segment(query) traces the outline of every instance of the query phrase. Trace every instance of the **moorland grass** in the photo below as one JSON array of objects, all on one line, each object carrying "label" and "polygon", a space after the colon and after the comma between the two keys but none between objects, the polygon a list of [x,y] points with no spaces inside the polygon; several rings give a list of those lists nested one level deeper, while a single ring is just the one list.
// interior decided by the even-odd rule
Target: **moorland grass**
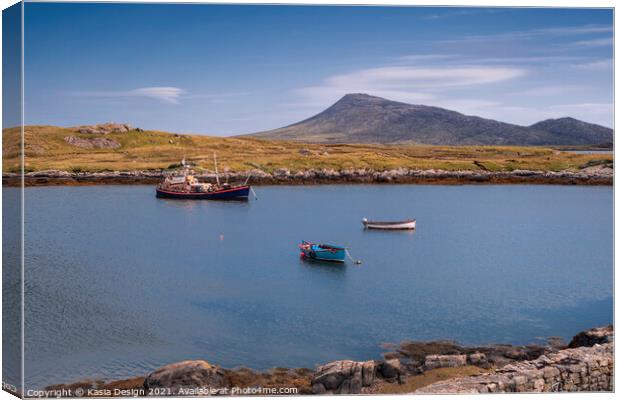
[{"label": "moorland grass", "polygon": [[[26,126],[24,135],[25,146],[25,171],[36,171],[52,169],[75,172],[116,171],[164,169],[176,165],[184,158],[198,166],[209,170],[213,170],[213,152],[217,153],[220,170],[241,171],[257,168],[269,173],[281,168],[297,171],[313,169],[370,169],[379,171],[400,168],[418,169],[511,171],[516,169],[550,171],[577,170],[585,166],[614,160],[611,154],[575,154],[542,147],[496,146],[439,146],[417,145],[341,144],[308,144],[297,142],[274,141],[243,137],[223,137],[196,135],[185,135],[156,131],[131,131],[127,133],[110,133],[104,137],[120,142],[121,148],[83,149],[69,144],[63,139],[68,136],[91,138],[103,135],[81,134],[72,129],[50,126]],[[3,129],[3,172],[19,172],[20,128]]]}]

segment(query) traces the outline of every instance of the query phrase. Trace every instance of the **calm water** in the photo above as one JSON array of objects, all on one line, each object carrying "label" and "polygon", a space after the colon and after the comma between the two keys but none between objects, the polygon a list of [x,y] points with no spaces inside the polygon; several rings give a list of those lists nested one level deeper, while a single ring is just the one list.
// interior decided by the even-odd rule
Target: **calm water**
[{"label": "calm water", "polygon": [[[229,367],[307,366],[341,358],[364,359],[380,357],[381,343],[446,338],[473,345],[494,342],[529,343],[553,335],[568,338],[581,329],[612,322],[612,188],[555,186],[355,186],[257,187],[259,200],[242,203],[176,201],[155,199],[152,186],[55,187],[26,189],[26,287],[27,293],[26,376],[27,388],[91,377],[117,378],[140,374],[174,361],[200,358]],[[297,245],[301,239],[349,246],[354,257],[364,260],[362,265],[331,266],[300,261]],[[419,223],[416,233],[363,231],[360,221],[363,216],[380,219],[415,217]],[[4,196],[15,194],[5,189]]]}]

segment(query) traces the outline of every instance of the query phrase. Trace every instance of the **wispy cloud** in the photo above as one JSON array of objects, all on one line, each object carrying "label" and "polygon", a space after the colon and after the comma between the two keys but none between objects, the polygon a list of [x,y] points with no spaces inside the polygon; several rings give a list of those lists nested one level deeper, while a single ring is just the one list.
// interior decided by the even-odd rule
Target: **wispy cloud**
[{"label": "wispy cloud", "polygon": [[251,94],[248,92],[225,92],[219,93],[215,92],[209,93],[189,93],[185,90],[177,87],[144,87],[135,89],[122,91],[93,91],[73,92],[69,94],[83,97],[116,99],[131,98],[142,98],[156,100],[168,104],[178,104],[183,100],[194,100],[198,99],[205,100],[210,103],[227,103],[235,101],[235,98]]},{"label": "wispy cloud", "polygon": [[597,60],[585,63],[575,64],[574,67],[578,69],[592,71],[611,70],[613,67],[613,59],[604,59],[602,60]]},{"label": "wispy cloud", "polygon": [[556,64],[564,64],[567,62],[583,60],[583,57],[573,56],[560,56],[555,55],[551,56],[533,56],[511,57],[494,57],[478,58],[478,63],[483,64],[528,64],[538,66]]},{"label": "wispy cloud", "polygon": [[169,103],[178,104],[180,96],[185,92],[184,90],[176,87],[147,87],[143,88],[135,89],[128,92],[128,95],[133,96],[143,97],[150,98],[161,101],[165,103]]},{"label": "wispy cloud", "polygon": [[304,98],[304,102],[310,105],[325,105],[336,100],[344,94],[354,92],[363,92],[396,100],[411,102],[423,101],[436,98],[436,92],[448,89],[496,83],[521,77],[527,73],[526,69],[510,67],[466,66],[434,67],[398,66],[388,66],[354,71],[329,77],[319,85],[297,89],[296,92]]},{"label": "wispy cloud", "polygon": [[572,26],[548,28],[542,28],[491,34],[485,35],[473,35],[450,39],[438,40],[442,43],[468,43],[491,42],[498,42],[510,40],[527,40],[536,39],[545,36],[564,36],[579,35],[601,33],[609,33],[613,31],[612,25],[582,25],[580,26]]},{"label": "wispy cloud", "polygon": [[402,56],[397,58],[397,60],[407,62],[413,62],[411,63],[434,61],[445,60],[457,58],[460,56],[453,54],[414,54]]},{"label": "wispy cloud", "polygon": [[170,104],[178,104],[180,98],[185,92],[183,89],[175,87],[144,87],[135,89],[123,91],[96,91],[74,92],[70,94],[79,96],[97,98],[144,98],[151,99]]},{"label": "wispy cloud", "polygon": [[212,103],[225,103],[234,102],[236,98],[249,95],[252,93],[250,92],[224,92],[222,93],[212,93],[192,94],[188,94],[183,96],[184,99],[203,99],[207,100]]},{"label": "wispy cloud", "polygon": [[399,66],[395,67],[383,67],[361,70],[331,77],[326,80],[326,85],[344,87],[363,86],[388,89],[407,88],[428,88],[432,89],[448,87],[484,84],[497,82],[515,78],[525,74],[525,70],[516,68],[500,67],[469,66],[441,68],[442,67],[429,68]]},{"label": "wispy cloud", "polygon": [[587,25],[546,28],[530,30],[530,33],[563,35],[580,34],[610,32],[614,31],[612,25],[603,25],[589,24]]},{"label": "wispy cloud", "polygon": [[512,95],[529,96],[553,96],[561,94],[583,90],[585,86],[577,85],[571,85],[568,84],[564,85],[554,85],[540,86],[528,89],[520,90],[512,93]]},{"label": "wispy cloud", "polygon": [[603,112],[613,107],[613,104],[607,103],[579,103],[577,104],[569,104],[555,105],[549,106],[550,109],[559,110],[581,110],[585,109],[592,110],[596,110],[600,112]]},{"label": "wispy cloud", "polygon": [[426,15],[422,17],[422,19],[429,20],[434,20],[454,17],[458,17],[474,15],[485,14],[494,14],[504,12],[504,10],[500,9],[484,9],[476,8],[466,9],[455,11],[449,11],[448,7],[446,12],[444,12]]},{"label": "wispy cloud", "polygon": [[612,46],[613,44],[613,38],[611,37],[607,37],[605,38],[598,38],[587,40],[583,40],[574,42],[573,45],[577,46],[588,47],[593,47]]},{"label": "wispy cloud", "polygon": [[438,54],[413,54],[395,58],[397,65],[418,65],[449,66],[454,65],[458,66],[495,64],[496,65],[527,65],[540,66],[558,64],[564,65],[569,62],[573,62],[586,61],[591,58],[580,56],[550,55],[538,56],[503,56],[484,57],[469,55],[464,55],[436,53]]}]

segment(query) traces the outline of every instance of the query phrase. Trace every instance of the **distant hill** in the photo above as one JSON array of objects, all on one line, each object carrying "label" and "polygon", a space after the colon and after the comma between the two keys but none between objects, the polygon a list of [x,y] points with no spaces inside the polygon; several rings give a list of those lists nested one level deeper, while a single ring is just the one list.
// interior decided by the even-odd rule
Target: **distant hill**
[{"label": "distant hill", "polygon": [[278,129],[257,133],[250,136],[275,140],[288,140],[321,143],[379,143],[384,144],[415,143],[441,145],[582,145],[607,144],[613,142],[613,131],[605,127],[569,118],[543,121],[528,127],[463,114],[442,108],[422,105],[413,105],[364,94],[347,94],[326,110],[306,120]]},{"label": "distant hill", "polygon": [[569,117],[554,119],[548,119],[537,123],[530,126],[530,128],[546,131],[563,137],[572,145],[606,144],[611,145],[613,142],[613,130],[606,127],[582,121]]}]

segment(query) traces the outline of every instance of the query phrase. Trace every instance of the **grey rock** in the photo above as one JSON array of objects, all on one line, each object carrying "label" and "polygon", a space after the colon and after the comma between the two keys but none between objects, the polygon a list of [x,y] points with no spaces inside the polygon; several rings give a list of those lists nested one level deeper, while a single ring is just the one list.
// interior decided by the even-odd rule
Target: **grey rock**
[{"label": "grey rock", "polygon": [[363,363],[362,368],[362,386],[370,386],[374,381],[376,374],[376,363],[373,361],[368,361]]},{"label": "grey rock", "polygon": [[110,123],[102,123],[104,124],[88,125],[80,126],[74,129],[78,132],[86,134],[103,134],[103,135],[111,133],[123,133],[128,132],[133,129],[130,125],[126,124]]},{"label": "grey rock", "polygon": [[318,394],[356,394],[361,392],[363,387],[370,386],[375,381],[375,361],[357,362],[349,360],[342,360],[329,363],[322,366],[318,367],[314,374],[311,382],[313,393]]},{"label": "grey rock", "polygon": [[[338,171],[331,169],[291,171],[285,168],[277,169],[271,174],[260,169],[256,168],[248,171],[231,171],[225,174],[221,174],[221,178],[244,182],[250,173],[250,182],[254,184],[297,183],[348,182],[370,183],[377,182],[417,183],[436,182],[442,179],[457,180],[463,183],[474,182],[481,180],[504,180],[515,183],[520,181],[533,183],[540,182],[560,184],[570,184],[579,183],[613,185],[613,175],[601,174],[595,171],[588,173],[565,171],[561,173],[550,173],[542,171],[532,171],[527,175],[521,175],[522,172],[456,171],[399,169],[384,171],[375,171],[371,169],[344,170]],[[34,179],[25,181],[27,185],[34,184],[44,184],[41,178],[59,179],[69,179],[78,178],[82,182],[93,182],[102,183],[108,182],[118,183],[115,179],[119,177],[130,177],[137,182],[146,183],[156,183],[163,175],[163,170],[146,170],[142,171],[125,171],[80,173],[56,171],[37,171],[46,172]],[[83,139],[72,136],[65,139],[73,144],[87,148],[106,147],[117,148],[121,144],[108,138],[99,137]],[[212,172],[199,175],[199,179],[210,182],[215,182],[216,175]],[[9,184],[20,183],[15,177],[19,178],[19,174],[3,173],[3,179],[14,179]],[[497,358],[499,353],[491,357],[487,354],[487,359]],[[70,175],[61,176],[61,172]]]},{"label": "grey rock", "polygon": [[74,136],[70,136],[63,138],[67,143],[74,146],[87,149],[102,148],[111,148],[113,149],[121,147],[121,144],[115,140],[107,138],[103,138],[99,137],[95,138],[82,138]]},{"label": "grey rock", "polygon": [[541,392],[564,391],[613,391],[613,352],[614,348],[613,337],[613,331],[607,327],[590,330],[588,335],[580,335],[581,339],[594,337],[598,340],[603,337],[607,338],[608,342],[601,344],[595,344],[589,347],[583,346],[561,350],[542,356],[535,360],[514,362],[492,373],[475,376],[456,378],[432,384],[416,391],[416,393],[475,393],[498,392]]},{"label": "grey rock", "polygon": [[480,352],[476,352],[467,355],[467,363],[474,365],[486,365],[488,362],[485,354]]},{"label": "grey rock", "polygon": [[378,367],[379,372],[383,378],[390,379],[397,378],[401,375],[402,369],[402,365],[398,359],[390,359],[382,362]]},{"label": "grey rock", "polygon": [[317,383],[319,382],[312,384],[312,393],[315,394],[325,394],[327,391],[325,387],[322,383]]},{"label": "grey rock", "polygon": [[463,366],[467,364],[467,355],[430,355],[425,358],[424,368],[428,370],[437,368],[458,367]]},{"label": "grey rock", "polygon": [[172,395],[179,395],[181,389],[193,389],[206,387],[213,388],[221,388],[226,386],[224,372],[219,366],[214,366],[203,360],[189,360],[167,365],[155,371],[147,376],[144,385],[147,390],[153,388],[169,388]]},{"label": "grey rock", "polygon": [[574,348],[579,347],[586,346],[590,347],[596,344],[608,343],[613,341],[614,333],[613,326],[608,326],[595,328],[581,332],[574,336],[568,346],[570,348]]}]

